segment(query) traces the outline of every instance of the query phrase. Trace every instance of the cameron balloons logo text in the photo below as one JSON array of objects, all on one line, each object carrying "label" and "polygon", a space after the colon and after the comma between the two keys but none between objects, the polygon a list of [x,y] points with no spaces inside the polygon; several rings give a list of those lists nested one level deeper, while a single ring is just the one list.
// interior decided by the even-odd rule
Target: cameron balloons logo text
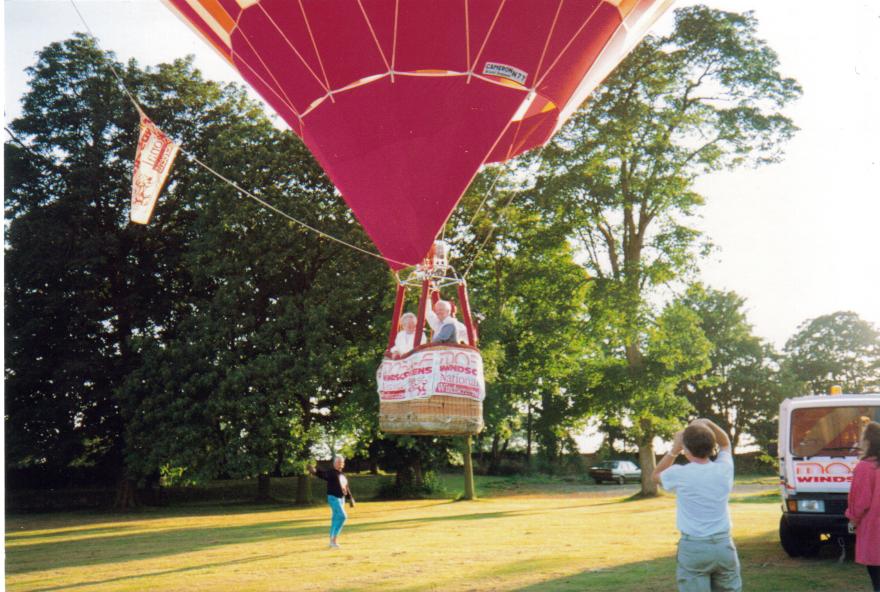
[{"label": "cameron balloons logo text", "polygon": [[501,77],[508,79],[523,85],[525,84],[527,77],[527,73],[524,71],[508,65],[491,62],[487,62],[483,70],[483,74]]}]

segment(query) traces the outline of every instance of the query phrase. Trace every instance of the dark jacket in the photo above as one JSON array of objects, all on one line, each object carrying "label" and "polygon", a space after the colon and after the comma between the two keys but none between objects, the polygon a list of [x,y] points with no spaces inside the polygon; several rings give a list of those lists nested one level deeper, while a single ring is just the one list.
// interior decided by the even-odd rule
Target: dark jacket
[{"label": "dark jacket", "polygon": [[457,343],[456,326],[454,323],[444,323],[432,338],[432,343]]},{"label": "dark jacket", "polygon": [[315,472],[315,476],[327,482],[327,495],[331,495],[342,499],[345,495],[340,478],[345,473],[334,468],[326,471],[319,470]]}]

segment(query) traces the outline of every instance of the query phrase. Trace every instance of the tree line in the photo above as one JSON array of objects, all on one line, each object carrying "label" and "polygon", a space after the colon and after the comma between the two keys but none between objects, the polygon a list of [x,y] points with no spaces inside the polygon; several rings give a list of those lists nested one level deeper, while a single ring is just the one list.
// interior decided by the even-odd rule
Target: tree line
[{"label": "tree line", "polygon": [[[136,486],[160,483],[197,483],[218,478],[254,478],[265,496],[272,476],[298,475],[298,502],[310,498],[306,467],[317,445],[327,443],[396,473],[402,492],[422,486],[427,471],[460,452],[454,439],[387,437],[378,431],[375,372],[388,336],[394,281],[382,262],[321,239],[251,202],[183,156],[178,160],[149,227],[127,224],[131,166],[139,119],[107,66],[112,64],[158,124],[195,156],[291,215],[361,248],[372,247],[334,188],[297,137],[278,128],[240,86],[206,81],[188,58],[146,69],[134,61],[122,65],[84,34],[44,47],[29,70],[29,89],[4,150],[6,193],[5,375],[7,468],[43,483],[66,483],[76,474],[119,485],[119,504],[131,504]],[[776,55],[757,35],[753,16],[694,7],[678,10],[672,33],[647,38],[544,149],[482,172],[469,190],[445,231],[461,262],[474,265],[469,279],[487,373],[486,429],[475,442],[486,471],[499,471],[506,452],[521,448],[534,469],[552,471],[576,446],[574,438],[590,420],[597,422],[611,450],[619,443],[637,446],[644,476],[654,467],[653,442],[696,414],[711,417],[738,443],[748,438],[769,447],[777,405],[784,396],[825,391],[831,383],[853,392],[880,389],[880,334],[854,313],[840,312],[806,321],[780,352],[752,333],[741,296],[697,283],[698,264],[713,247],[691,224],[704,198],[693,189],[694,179],[711,171],[776,162],[796,127],[781,111],[801,94],[798,84],[780,73]]]}]

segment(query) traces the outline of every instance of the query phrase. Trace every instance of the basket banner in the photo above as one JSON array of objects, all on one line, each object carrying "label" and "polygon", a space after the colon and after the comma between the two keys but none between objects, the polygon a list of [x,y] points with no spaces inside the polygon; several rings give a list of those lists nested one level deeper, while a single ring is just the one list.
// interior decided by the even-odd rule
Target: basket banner
[{"label": "basket banner", "polygon": [[143,224],[148,224],[160,192],[178,152],[179,147],[167,136],[145,115],[141,114],[140,133],[134,167],[132,188],[131,212],[130,217],[132,222]]},{"label": "basket banner", "polygon": [[478,351],[471,349],[448,347],[432,347],[421,351],[414,352],[405,358],[397,360],[384,359],[377,372],[378,391],[381,401],[399,401],[425,399],[435,395],[459,397],[482,401],[485,397],[485,388],[482,359]]}]

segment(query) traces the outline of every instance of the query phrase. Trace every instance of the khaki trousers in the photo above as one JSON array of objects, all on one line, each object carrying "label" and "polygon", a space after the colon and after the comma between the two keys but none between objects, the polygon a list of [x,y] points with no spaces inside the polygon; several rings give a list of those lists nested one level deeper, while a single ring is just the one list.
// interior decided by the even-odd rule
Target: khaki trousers
[{"label": "khaki trousers", "polygon": [[706,537],[693,537],[683,533],[679,541],[677,556],[677,583],[680,592],[741,592],[742,588],[740,573],[740,565],[736,549],[728,532]]}]

